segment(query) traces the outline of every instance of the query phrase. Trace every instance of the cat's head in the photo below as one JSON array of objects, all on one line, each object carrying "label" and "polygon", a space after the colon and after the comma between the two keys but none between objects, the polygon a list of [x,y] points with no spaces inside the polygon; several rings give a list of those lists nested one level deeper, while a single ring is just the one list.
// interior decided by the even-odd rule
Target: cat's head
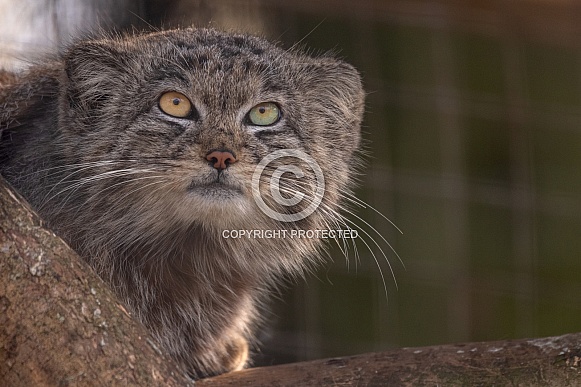
[{"label": "cat's head", "polygon": [[[61,144],[66,157],[90,168],[78,174],[92,174],[93,180],[77,187],[83,201],[108,206],[111,213],[131,219],[135,225],[155,228],[157,224],[197,224],[207,229],[242,228],[260,229],[277,228],[310,228],[330,222],[342,194],[349,184],[357,161],[355,153],[359,145],[364,96],[359,73],[351,66],[330,56],[314,58],[294,51],[286,51],[260,38],[202,29],[184,29],[128,37],[79,42],[66,53],[60,100]],[[114,190],[123,204],[103,198]]]}]

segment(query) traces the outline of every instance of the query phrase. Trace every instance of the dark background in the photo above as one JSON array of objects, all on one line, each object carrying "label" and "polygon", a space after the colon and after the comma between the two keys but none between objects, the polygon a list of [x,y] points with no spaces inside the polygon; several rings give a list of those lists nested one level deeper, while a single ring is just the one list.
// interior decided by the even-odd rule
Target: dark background
[{"label": "dark background", "polygon": [[101,8],[102,24],[109,20],[145,28],[195,25],[240,30],[263,35],[288,48],[298,41],[314,53],[332,50],[361,70],[368,93],[364,133],[370,155],[358,196],[390,218],[403,230],[403,235],[375,212],[361,208],[357,214],[388,240],[402,258],[406,270],[384,242],[360,220],[354,219],[378,241],[394,269],[398,289],[380,252],[374,248],[387,283],[388,299],[374,258],[359,240],[359,262],[351,252],[348,266],[339,250],[330,252],[336,260],[306,280],[290,286],[273,302],[272,328],[265,333],[260,365],[383,350],[390,348],[458,342],[548,336],[581,330],[581,7],[576,1],[524,0],[502,1],[382,1],[378,0],[292,1],[127,1],[122,11],[108,13]]}]

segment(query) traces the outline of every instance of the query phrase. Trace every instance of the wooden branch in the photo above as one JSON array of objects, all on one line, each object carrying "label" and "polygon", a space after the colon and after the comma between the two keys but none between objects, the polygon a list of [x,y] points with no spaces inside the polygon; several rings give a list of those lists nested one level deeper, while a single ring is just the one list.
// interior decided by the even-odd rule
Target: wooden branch
[{"label": "wooden branch", "polygon": [[479,343],[469,343],[418,348],[408,348],[368,354],[259,368],[249,369],[203,380],[197,383],[197,387],[232,386],[399,386],[552,386],[558,387],[581,385],[581,332],[556,337],[528,340],[515,340]]},{"label": "wooden branch", "polygon": [[186,386],[189,382],[166,357],[161,354],[142,326],[133,321],[103,281],[59,238],[42,226],[38,217],[0,176],[0,386],[63,386],[67,385]]}]

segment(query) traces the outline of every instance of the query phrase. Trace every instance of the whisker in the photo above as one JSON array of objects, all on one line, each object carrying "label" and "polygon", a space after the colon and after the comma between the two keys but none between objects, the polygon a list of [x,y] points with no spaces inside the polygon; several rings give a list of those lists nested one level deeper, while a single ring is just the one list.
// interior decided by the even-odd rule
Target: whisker
[{"label": "whisker", "polygon": [[[402,265],[405,269],[405,265],[399,255],[393,247],[379,231],[374,227],[362,218],[351,211],[345,206],[340,206],[341,210],[346,212],[357,219],[362,222],[380,237],[389,247],[391,251],[395,254]],[[380,215],[398,230],[402,234],[404,233],[389,219],[379,211],[365,202],[358,198],[350,194],[344,193],[339,193],[340,196],[346,199],[350,202],[364,208],[369,208],[373,210]],[[301,185],[301,182],[293,181],[293,183],[297,183],[297,185]]]},{"label": "whisker", "polygon": [[69,182],[70,184],[48,198],[47,197],[58,185],[62,185],[66,182],[62,178],[49,192],[41,202],[40,209],[44,208],[49,203],[54,199],[66,192],[68,192],[66,196],[61,201],[60,211],[62,210],[68,201],[78,189],[79,189],[84,185],[102,180],[127,176],[142,173],[155,172],[152,170],[125,169],[121,170],[116,170],[104,172],[96,175],[87,177]]},{"label": "whisker", "polygon": [[[345,218],[339,213],[322,202],[319,206],[319,211],[325,214],[325,216],[331,220],[339,229],[342,224],[346,230],[352,231],[353,229],[345,222]],[[342,253],[346,260],[346,263],[349,268],[349,257],[347,244],[346,239],[348,238],[341,238],[344,245],[344,249],[340,246],[338,241],[336,239],[335,241]],[[361,264],[360,263],[360,255],[355,240],[352,240],[351,243],[353,247],[355,257],[356,267],[355,265],[357,271],[357,263]],[[287,187],[283,186],[279,186],[281,192],[291,194],[296,192],[296,191]],[[389,263],[385,254],[372,237],[367,234],[381,250],[384,257]]]},{"label": "whisker", "polygon": [[[336,225],[340,223],[344,225],[348,230],[358,230],[371,240],[386,261],[397,289],[399,288],[395,274],[392,266],[384,251],[377,241],[361,226],[352,220],[343,216],[335,210],[322,202],[319,206],[319,210]],[[339,205],[340,210],[350,215],[361,222],[381,238],[381,239],[390,249],[396,256],[401,264],[405,268],[403,261],[393,247],[379,231],[369,223],[349,209],[345,206]],[[280,179],[282,184],[278,185],[282,193],[295,194],[298,188],[310,188],[309,185],[297,180]],[[379,264],[378,258],[369,244],[365,239],[361,238],[361,240],[366,246],[378,266],[387,297],[387,289],[384,275]],[[363,207],[372,207],[360,199],[356,200],[352,197],[342,193],[338,194],[348,202]],[[356,242],[352,241],[357,261],[360,257]],[[402,231],[386,217],[374,208],[371,208],[381,215],[400,232]],[[348,264],[349,261],[345,249],[340,246],[338,240],[336,242],[346,259]],[[301,190],[300,192],[310,197],[311,201],[313,195]],[[351,223],[356,229],[349,227],[346,222]]]},{"label": "whisker", "polygon": [[315,31],[325,22],[327,18],[325,17],[313,28],[303,37],[298,41],[293,44],[289,49],[288,51],[292,51],[294,49],[299,45]]},{"label": "whisker", "polygon": [[[361,239],[361,240],[366,246],[371,254],[378,268],[382,281],[386,298],[387,301],[388,299],[388,294],[386,282],[381,266],[375,254],[369,245],[365,240],[366,239]],[[394,279],[396,288],[398,288],[397,283],[393,270],[391,270],[391,265],[389,265],[391,272]],[[373,238],[369,237],[373,240],[374,242]],[[388,263],[389,264],[389,260]]]},{"label": "whisker", "polygon": [[44,204],[45,203],[50,201],[51,200],[56,196],[60,195],[63,191],[61,191],[51,197],[47,199],[47,198],[60,184],[64,182],[69,178],[73,176],[78,173],[91,169],[94,165],[88,165],[76,170],[73,171],[75,172],[70,173],[62,178],[57,182],[55,184],[47,193],[44,199],[40,202],[43,203],[39,208],[43,208]]},{"label": "whisker", "polygon": [[[348,218],[346,218],[348,222],[349,222],[366,235],[375,245],[380,251],[384,258],[386,262],[387,263],[395,283],[396,288],[399,288],[397,282],[396,278],[395,273],[391,264],[384,251],[371,235],[360,226]],[[363,238],[362,241],[366,241]],[[375,258],[375,256],[372,251],[373,256],[374,255]]]},{"label": "whisker", "polygon": [[[152,176],[144,176],[132,179],[121,181],[123,182],[116,183],[103,189],[89,197],[83,205],[88,203],[105,192],[111,189],[119,186],[124,185],[130,184],[135,182],[150,179],[163,179],[164,176],[154,175]],[[133,193],[146,188],[153,185],[163,182],[163,180],[158,180],[139,187],[117,198],[117,201],[121,201]],[[82,207],[83,206],[78,206],[77,213]]]},{"label": "whisker", "polygon": [[387,221],[394,227],[395,227],[398,232],[403,235],[403,231],[391,220],[378,210],[364,201],[357,197],[347,192],[342,192],[344,193],[339,193],[342,197],[350,202],[355,204],[364,209],[368,208],[372,210],[383,218]]},{"label": "whisker", "polygon": [[101,166],[109,165],[117,161],[105,160],[103,161],[98,161],[81,163],[64,165],[56,166],[48,168],[41,169],[22,175],[22,177],[29,177],[33,175],[40,174],[50,171],[57,171],[52,173],[44,175],[48,177],[61,173],[58,170],[71,170],[76,169],[80,167],[84,167]]},{"label": "whisker", "polygon": [[[47,199],[43,199],[40,208],[43,208],[46,203],[48,203],[56,197],[68,191],[70,191],[65,198],[65,203],[78,189],[84,185],[109,178],[120,177],[126,176],[138,173],[151,172],[147,170],[125,169],[109,171],[69,182],[70,183],[74,183],[67,186]],[[70,174],[60,180],[47,194],[46,197],[58,186],[66,183],[65,179],[75,174],[77,172]],[[89,168],[83,168],[84,170]]]},{"label": "whisker", "polygon": [[366,221],[351,211],[345,208],[342,208],[342,210],[348,213],[362,222],[378,235],[389,247],[394,254],[395,254],[402,265],[405,269],[405,265],[403,261],[399,255],[392,246],[381,233],[378,232],[376,228],[371,225]]}]

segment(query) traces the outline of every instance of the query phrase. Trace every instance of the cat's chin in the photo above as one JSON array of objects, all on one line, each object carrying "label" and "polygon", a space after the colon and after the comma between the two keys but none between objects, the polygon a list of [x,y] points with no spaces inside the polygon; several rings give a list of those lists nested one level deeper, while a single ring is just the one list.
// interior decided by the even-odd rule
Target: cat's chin
[{"label": "cat's chin", "polygon": [[[256,210],[253,200],[245,195],[240,188],[233,186],[220,183],[212,183],[201,185],[193,186],[188,189],[186,198],[181,216],[197,223],[201,223],[206,226],[212,228],[222,228],[245,223]],[[191,211],[187,211],[188,207]]]}]

